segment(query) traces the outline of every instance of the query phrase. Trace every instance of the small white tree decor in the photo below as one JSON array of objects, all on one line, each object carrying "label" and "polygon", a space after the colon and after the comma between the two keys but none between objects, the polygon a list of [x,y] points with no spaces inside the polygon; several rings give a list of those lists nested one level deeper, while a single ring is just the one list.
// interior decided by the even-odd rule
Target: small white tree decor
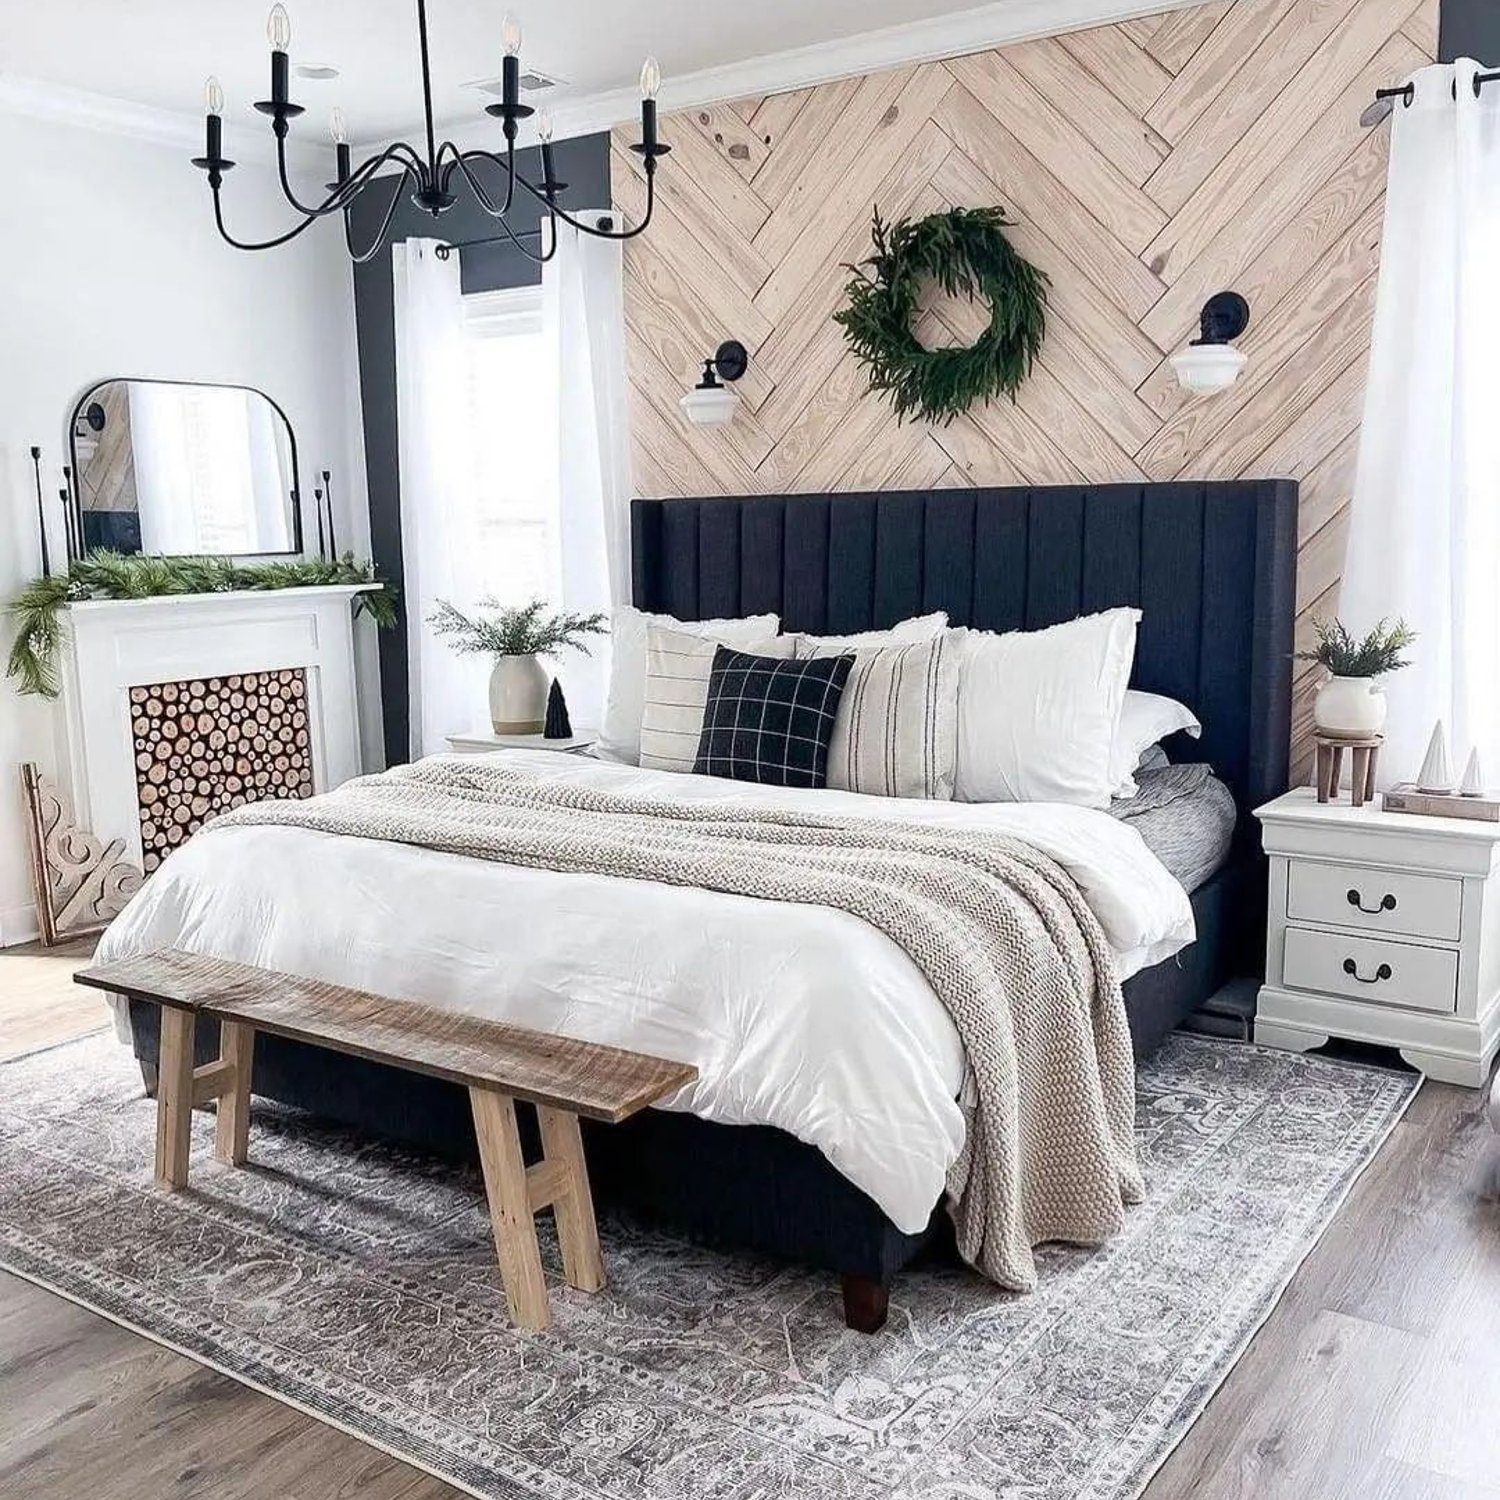
[{"label": "small white tree decor", "polygon": [[584,615],[561,611],[549,612],[546,602],[537,598],[522,606],[506,606],[490,595],[479,601],[479,607],[491,614],[467,614],[441,598],[429,621],[437,634],[450,638],[453,648],[460,653],[488,655],[495,659],[489,688],[491,719],[495,733],[505,735],[542,734],[544,727],[550,679],[538,659],[571,647],[589,655],[586,637],[605,632],[606,616],[602,613]]}]

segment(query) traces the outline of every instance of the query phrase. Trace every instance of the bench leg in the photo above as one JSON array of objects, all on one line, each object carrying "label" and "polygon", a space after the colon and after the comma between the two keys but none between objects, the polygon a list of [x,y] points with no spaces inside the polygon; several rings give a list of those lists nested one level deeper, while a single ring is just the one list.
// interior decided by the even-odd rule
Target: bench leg
[{"label": "bench leg", "polygon": [[578,1118],[569,1112],[539,1105],[537,1109],[546,1165],[555,1164],[559,1172],[557,1192],[552,1201],[567,1283],[575,1288],[591,1293],[600,1291],[605,1283],[602,1257]]},{"label": "bench leg", "polygon": [[221,1160],[237,1166],[245,1165],[247,1159],[250,1098],[255,1034],[253,1027],[244,1023],[222,1021],[220,1060],[232,1070],[227,1089],[219,1098],[216,1128],[215,1155]]},{"label": "bench leg", "polygon": [[513,1098],[490,1090],[469,1089],[499,1264],[511,1317],[519,1327],[539,1331],[550,1325],[550,1310],[541,1265],[526,1168],[519,1137]]},{"label": "bench leg", "polygon": [[163,1005],[161,1011],[155,1180],[161,1185],[176,1189],[187,1185],[191,1137],[191,1118],[194,1099],[194,1050],[195,1016],[192,1011]]}]

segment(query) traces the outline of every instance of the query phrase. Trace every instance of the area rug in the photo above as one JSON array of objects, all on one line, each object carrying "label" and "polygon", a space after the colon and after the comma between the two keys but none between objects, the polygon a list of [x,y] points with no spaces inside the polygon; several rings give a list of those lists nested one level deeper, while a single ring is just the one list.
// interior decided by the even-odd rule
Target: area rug
[{"label": "area rug", "polygon": [[610,1287],[595,1298],[561,1287],[555,1242],[543,1239],[556,1323],[544,1335],[519,1334],[506,1320],[477,1173],[352,1136],[257,1100],[249,1170],[233,1171],[210,1157],[211,1117],[195,1119],[193,1186],[173,1197],[151,1187],[153,1110],[125,1049],[99,1036],[0,1066],[0,1264],[485,1497],[646,1500],[1118,1500],[1138,1494],[1216,1388],[1410,1100],[1417,1080],[1397,1073],[1188,1037],[1174,1038],[1141,1072],[1137,1125],[1150,1191],[1117,1240],[1100,1250],[1050,1249],[1041,1254],[1039,1292],[1011,1297],[954,1264],[916,1268],[897,1282],[888,1328],[873,1338],[843,1328],[834,1278],[744,1256],[716,1253],[618,1221],[602,1224]]}]

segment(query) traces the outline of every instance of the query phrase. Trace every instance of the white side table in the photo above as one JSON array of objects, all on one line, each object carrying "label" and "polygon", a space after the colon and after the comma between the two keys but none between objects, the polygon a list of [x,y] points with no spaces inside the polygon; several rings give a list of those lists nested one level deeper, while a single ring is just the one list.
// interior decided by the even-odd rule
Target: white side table
[{"label": "white side table", "polygon": [[1259,993],[1255,1041],[1305,1052],[1334,1036],[1398,1048],[1406,1061],[1437,1080],[1478,1088],[1484,1085],[1500,1044],[1500,824],[1387,813],[1373,806],[1317,803],[1315,790],[1302,787],[1256,810],[1270,864],[1266,981]]},{"label": "white side table", "polygon": [[501,735],[488,730],[477,730],[445,736],[452,752],[462,754],[490,753],[500,749],[513,748],[553,751],[563,753],[577,753],[588,749],[595,742],[596,732],[589,730],[563,739],[548,739],[541,735]]}]

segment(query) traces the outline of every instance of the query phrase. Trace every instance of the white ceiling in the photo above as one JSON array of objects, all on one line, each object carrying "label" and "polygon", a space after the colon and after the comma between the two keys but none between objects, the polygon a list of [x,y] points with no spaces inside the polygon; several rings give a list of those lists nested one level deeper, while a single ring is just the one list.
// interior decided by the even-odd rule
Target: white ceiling
[{"label": "white ceiling", "polygon": [[[644,55],[655,53],[668,80],[662,104],[693,101],[674,100],[670,81],[764,56],[829,44],[885,28],[919,26],[944,16],[984,17],[1000,26],[1013,14],[1030,30],[1059,29],[1110,10],[1116,14],[1162,7],[1122,0],[994,0],[977,10],[953,0],[510,0],[524,28],[523,63],[568,82],[546,98],[565,107],[596,96],[633,88]],[[226,89],[226,124],[265,127],[249,106],[269,92],[264,0],[2,0],[5,72],[186,115],[201,112],[203,80],[213,72]],[[330,108],[342,105],[356,140],[385,139],[420,120],[420,80],[416,42],[416,0],[286,0],[293,24],[292,63],[337,66],[342,74],[335,82],[293,81],[293,97],[309,108],[296,133],[323,137]],[[428,0],[436,112],[441,122],[472,119],[487,100],[466,85],[500,73],[500,27],[508,0]]]}]

